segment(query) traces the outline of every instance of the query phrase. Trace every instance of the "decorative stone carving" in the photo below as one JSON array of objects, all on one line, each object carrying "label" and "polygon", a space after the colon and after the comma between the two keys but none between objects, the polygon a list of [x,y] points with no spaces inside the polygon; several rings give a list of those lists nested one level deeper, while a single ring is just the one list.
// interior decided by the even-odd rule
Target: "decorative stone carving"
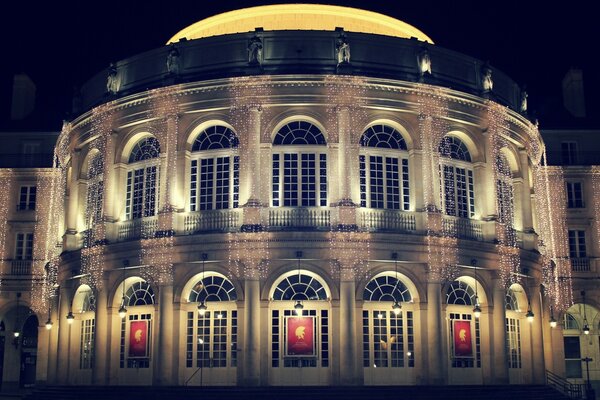
[{"label": "decorative stone carving", "polygon": [[166,60],[166,66],[168,74],[174,75],[178,75],[180,70],[180,55],[178,50],[175,45],[171,45],[171,47]]},{"label": "decorative stone carving", "polygon": [[426,74],[431,74],[431,60],[428,49],[424,46],[423,46],[417,56],[417,60],[419,72],[421,78]]},{"label": "decorative stone carving", "polygon": [[487,63],[482,66],[481,73],[482,73],[481,84],[483,92],[486,93],[492,92],[493,88],[492,70],[488,63]]},{"label": "decorative stone carving", "polygon": [[248,63],[251,65],[261,65],[262,61],[262,52],[263,46],[262,41],[259,36],[256,35],[251,38],[247,48],[248,54]]},{"label": "decorative stone carving", "polygon": [[346,37],[342,32],[337,41],[337,47],[336,45],[337,53],[337,61],[338,65],[343,64],[350,64],[350,46]]},{"label": "decorative stone carving", "polygon": [[525,114],[528,110],[528,94],[524,89],[521,93],[520,104],[520,112]]},{"label": "decorative stone carving", "polygon": [[116,66],[113,62],[109,65],[106,86],[107,92],[114,95],[118,93],[120,86],[120,80],[118,77],[118,71]]}]

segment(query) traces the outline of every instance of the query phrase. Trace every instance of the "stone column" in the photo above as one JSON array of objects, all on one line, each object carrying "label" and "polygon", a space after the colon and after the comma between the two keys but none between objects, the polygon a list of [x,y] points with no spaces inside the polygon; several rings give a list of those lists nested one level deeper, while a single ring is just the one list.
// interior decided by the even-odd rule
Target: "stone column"
[{"label": "stone column", "polygon": [[529,291],[531,302],[531,307],[535,317],[531,324],[532,362],[533,368],[532,375],[534,384],[543,384],[545,381],[545,366],[543,344],[542,328],[543,316],[540,297],[540,288],[539,283],[536,279],[534,286],[530,286]]},{"label": "stone column", "polygon": [[108,281],[103,279],[101,285],[96,292],[96,307],[94,345],[94,364],[92,374],[92,383],[95,385],[103,385],[107,384],[107,369],[108,365],[107,361],[109,349],[110,337],[110,321],[108,317]]},{"label": "stone column", "polygon": [[441,308],[441,290],[440,283],[431,280],[427,282],[427,302],[428,306],[427,313],[427,324],[428,362],[429,384],[439,385],[444,384],[445,380],[443,373],[445,360],[443,356],[442,341],[442,328],[441,323],[442,319]]},{"label": "stone column", "polygon": [[491,339],[493,343],[492,348],[492,377],[494,378],[492,384],[509,384],[508,367],[506,349],[506,317],[505,300],[506,292],[502,280],[497,277],[493,281],[493,309],[490,327]]},{"label": "stone column", "polygon": [[105,229],[105,233],[108,239],[113,239],[116,235],[116,227],[114,223],[119,219],[121,211],[119,206],[124,207],[125,187],[119,188],[122,172],[115,168],[115,146],[118,139],[118,132],[112,131],[106,136],[103,178],[104,184],[103,211],[103,217]]},{"label": "stone column", "polygon": [[59,315],[57,321],[59,332],[57,355],[58,353],[57,372],[57,382],[60,384],[67,384],[69,375],[70,339],[71,330],[72,326],[67,321],[66,317],[70,309],[70,292],[69,288],[60,287],[60,292]]},{"label": "stone column", "polygon": [[[79,180],[81,169],[81,150],[76,148],[73,152],[71,161],[72,169],[71,181],[66,184],[70,186],[66,213],[66,233],[64,237],[64,245],[66,250],[73,250],[78,248],[79,244],[77,236],[78,228],[78,223],[77,223],[80,204],[79,194],[80,188],[80,184]],[[83,204],[85,210],[85,201]]]},{"label": "stone column", "polygon": [[261,174],[257,172],[260,171],[260,147],[261,125],[261,115],[262,111],[260,107],[250,107],[246,116],[248,119],[246,132],[241,132],[245,137],[241,137],[240,160],[240,186],[240,203],[244,205],[252,205],[266,199],[261,199],[259,191]]},{"label": "stone column", "polygon": [[355,294],[356,286],[354,274],[352,270],[348,268],[342,268],[340,280],[339,324],[339,344],[340,376],[339,385],[356,385],[360,383],[358,373],[356,341],[356,325],[355,308],[356,298]]},{"label": "stone column", "polygon": [[158,338],[158,359],[156,365],[158,367],[155,371],[154,382],[158,385],[174,385],[173,379],[173,355],[176,350],[174,343],[176,339],[178,330],[173,325],[173,283],[163,283],[159,289],[159,310],[158,323],[159,327]]},{"label": "stone column", "polygon": [[260,367],[260,334],[261,330],[260,319],[260,285],[258,269],[254,268],[246,277],[244,284],[244,314],[243,321],[244,325],[243,372],[242,374],[243,378],[242,385],[251,386],[256,386],[260,384]]},{"label": "stone column", "polygon": [[522,184],[521,188],[522,194],[521,208],[522,222],[522,227],[523,231],[529,231],[533,229],[533,223],[532,216],[533,214],[531,198],[531,187],[532,183],[529,179],[529,160],[526,149],[519,149],[519,158],[522,175]]},{"label": "stone column", "polygon": [[338,170],[340,171],[339,178],[339,191],[340,203],[351,203],[351,186],[352,178],[348,166],[353,161],[348,159],[351,141],[349,125],[349,107],[341,107],[337,109],[338,131],[338,139],[339,143],[338,156]]},{"label": "stone column", "polygon": [[57,361],[58,342],[60,322],[58,296],[52,297],[52,307],[51,318],[54,324],[50,332],[48,343],[48,360],[47,383],[50,384],[55,384],[57,381]]}]

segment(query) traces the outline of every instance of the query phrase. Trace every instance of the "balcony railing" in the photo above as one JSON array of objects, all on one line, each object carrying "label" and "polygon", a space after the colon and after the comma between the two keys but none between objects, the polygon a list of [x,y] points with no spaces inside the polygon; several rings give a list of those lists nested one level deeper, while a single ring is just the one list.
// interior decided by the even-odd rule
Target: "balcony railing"
[{"label": "balcony railing", "polygon": [[184,234],[191,234],[203,232],[224,232],[235,231],[241,226],[242,216],[242,209],[226,209],[222,210],[213,210],[193,212],[184,217]]},{"label": "balcony railing", "polygon": [[120,222],[118,228],[118,240],[122,241],[143,238],[153,237],[158,227],[158,218],[155,216]]},{"label": "balcony railing", "polygon": [[396,210],[374,209],[358,209],[357,217],[359,227],[371,231],[398,231],[407,232],[414,231],[417,229],[415,213]]},{"label": "balcony railing", "polygon": [[267,222],[269,229],[280,230],[284,230],[293,228],[302,229],[307,229],[326,230],[330,229],[331,223],[331,210],[328,208],[313,208],[274,208],[266,209],[267,213]]},{"label": "balcony railing", "polygon": [[444,231],[448,232],[452,232],[457,237],[461,239],[483,240],[483,234],[482,223],[479,221],[469,219],[453,217],[454,216],[443,216],[443,227]]},{"label": "balcony railing", "polygon": [[591,271],[590,264],[590,259],[586,257],[582,258],[571,258],[571,264],[573,273],[574,272],[589,272]]},{"label": "balcony railing", "polygon": [[32,266],[32,260],[12,260],[11,265],[11,275],[29,275],[31,274]]}]

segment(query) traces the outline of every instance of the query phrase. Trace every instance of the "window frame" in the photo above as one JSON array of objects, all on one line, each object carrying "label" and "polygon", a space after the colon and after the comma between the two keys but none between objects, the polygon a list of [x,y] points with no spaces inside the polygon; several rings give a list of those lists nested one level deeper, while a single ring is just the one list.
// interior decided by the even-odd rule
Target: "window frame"
[{"label": "window frame", "polygon": [[[37,185],[21,185],[19,192],[19,199],[17,205],[17,210],[19,211],[32,210],[36,210],[37,190]],[[25,197],[23,200],[23,195]]]}]

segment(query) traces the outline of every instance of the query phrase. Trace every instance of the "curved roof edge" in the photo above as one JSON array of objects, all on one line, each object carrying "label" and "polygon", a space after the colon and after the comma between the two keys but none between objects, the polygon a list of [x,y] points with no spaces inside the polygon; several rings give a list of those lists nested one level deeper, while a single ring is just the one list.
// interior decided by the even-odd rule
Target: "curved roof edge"
[{"label": "curved roof edge", "polygon": [[252,7],[223,13],[199,21],[181,30],[170,39],[167,44],[175,43],[182,39],[192,40],[206,37],[254,31],[258,26],[266,31],[281,30],[333,30],[337,27],[342,27],[345,31],[352,32],[375,34],[405,38],[415,38],[421,41],[433,44],[432,40],[424,33],[415,27],[397,19],[375,12],[349,7],[315,4],[283,4]]}]

